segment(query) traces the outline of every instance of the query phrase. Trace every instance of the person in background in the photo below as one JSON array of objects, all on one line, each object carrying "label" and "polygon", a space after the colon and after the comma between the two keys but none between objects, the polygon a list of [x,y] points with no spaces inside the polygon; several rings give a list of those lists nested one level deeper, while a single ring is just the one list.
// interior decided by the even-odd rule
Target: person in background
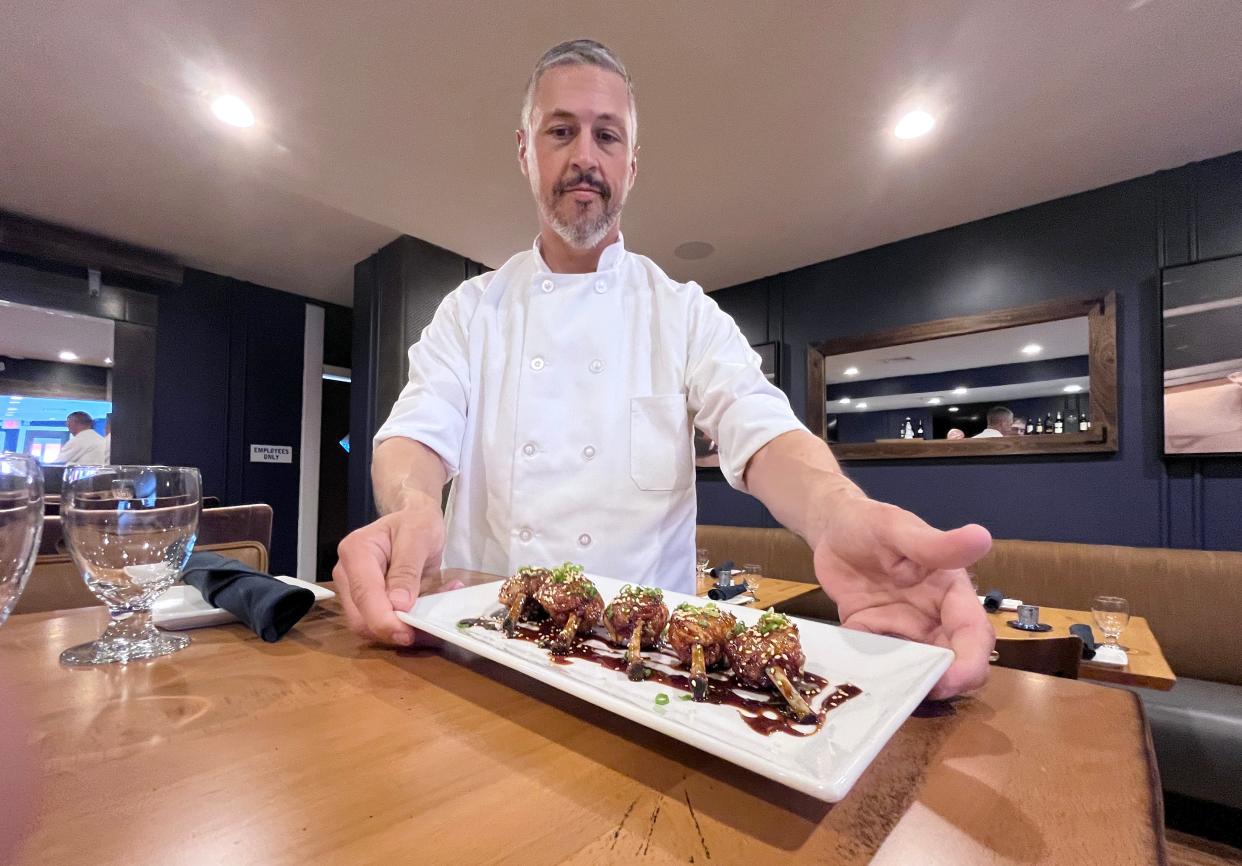
[{"label": "person in background", "polygon": [[1024,436],[1026,432],[1026,419],[1024,418],[1015,416],[1011,429],[1011,435],[1018,436]]},{"label": "person in background", "polygon": [[965,438],[964,432],[958,428],[952,428],[947,432],[946,439],[951,440],[961,440]]},{"label": "person in background", "polygon": [[111,428],[111,420],[112,416],[110,412],[106,417],[105,424],[104,449],[104,464],[111,464],[111,437],[112,433]]},{"label": "person in background", "polygon": [[68,465],[101,465],[107,462],[107,444],[102,436],[93,429],[93,420],[87,412],[77,411],[69,414],[66,419],[66,426],[72,436],[59,452],[58,462]]},{"label": "person in background", "polygon": [[988,411],[987,418],[988,428],[971,438],[991,438],[1007,436],[1011,436],[1014,419],[1012,411],[1002,406],[995,406]]}]

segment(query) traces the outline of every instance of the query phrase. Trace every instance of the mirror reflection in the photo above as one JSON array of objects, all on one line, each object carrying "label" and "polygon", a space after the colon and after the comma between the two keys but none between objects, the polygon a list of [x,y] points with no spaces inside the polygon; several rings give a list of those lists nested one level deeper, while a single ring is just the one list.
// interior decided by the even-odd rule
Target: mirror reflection
[{"label": "mirror reflection", "polygon": [[109,463],[111,458],[112,372],[115,324],[110,320],[0,300],[0,450],[29,454],[46,466]]},{"label": "mirror reflection", "polygon": [[1087,316],[840,354],[824,358],[828,440],[835,443],[947,440],[1035,435],[1062,435],[1090,430],[1089,333]]}]

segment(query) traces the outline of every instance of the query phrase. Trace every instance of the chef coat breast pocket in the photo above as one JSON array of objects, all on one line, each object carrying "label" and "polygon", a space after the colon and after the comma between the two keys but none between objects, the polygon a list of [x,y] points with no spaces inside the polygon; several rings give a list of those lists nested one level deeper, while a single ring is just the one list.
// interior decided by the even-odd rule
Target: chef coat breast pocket
[{"label": "chef coat breast pocket", "polygon": [[693,473],[692,441],[685,394],[672,394],[631,398],[631,429],[630,454],[631,476],[641,490],[662,491],[684,489],[690,485]]}]

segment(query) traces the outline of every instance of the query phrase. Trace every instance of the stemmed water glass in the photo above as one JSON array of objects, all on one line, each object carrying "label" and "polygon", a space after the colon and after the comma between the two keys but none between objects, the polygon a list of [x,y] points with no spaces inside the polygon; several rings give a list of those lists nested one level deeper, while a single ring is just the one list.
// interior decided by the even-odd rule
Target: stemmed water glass
[{"label": "stemmed water glass", "polygon": [[747,590],[757,603],[758,597],[757,590],[759,585],[761,574],[761,565],[751,563],[743,566],[744,577]]},{"label": "stemmed water glass", "polygon": [[700,594],[708,589],[710,583],[710,579],[708,573],[708,569],[710,562],[709,553],[706,548],[696,548],[696,593]]},{"label": "stemmed water glass", "polygon": [[1091,610],[1096,623],[1105,636],[1105,644],[1109,647],[1115,647],[1124,651],[1125,648],[1119,645],[1118,640],[1130,617],[1128,602],[1124,598],[1102,595],[1093,598]]},{"label": "stemmed water glass", "polygon": [[154,466],[75,466],[66,470],[62,490],[61,512],[66,544],[89,589],[107,605],[111,619],[100,639],[65,650],[59,659],[66,665],[121,663],[173,653],[190,644],[188,636],[160,631],[151,621],[151,604],[179,578],[196,541],[200,506],[200,481],[197,469]]},{"label": "stemmed water glass", "polygon": [[26,584],[38,552],[43,522],[43,479],[39,464],[31,457],[6,452],[0,455],[0,626],[4,623],[17,602]]}]

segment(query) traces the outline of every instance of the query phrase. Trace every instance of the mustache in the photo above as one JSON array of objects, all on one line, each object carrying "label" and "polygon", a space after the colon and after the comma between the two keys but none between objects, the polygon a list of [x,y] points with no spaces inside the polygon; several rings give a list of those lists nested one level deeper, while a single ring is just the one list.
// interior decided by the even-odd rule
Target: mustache
[{"label": "mustache", "polygon": [[598,192],[605,201],[611,199],[611,190],[608,184],[591,173],[583,173],[579,172],[557,183],[554,187],[554,194],[558,198],[565,194],[569,189],[576,187],[588,187]]}]

